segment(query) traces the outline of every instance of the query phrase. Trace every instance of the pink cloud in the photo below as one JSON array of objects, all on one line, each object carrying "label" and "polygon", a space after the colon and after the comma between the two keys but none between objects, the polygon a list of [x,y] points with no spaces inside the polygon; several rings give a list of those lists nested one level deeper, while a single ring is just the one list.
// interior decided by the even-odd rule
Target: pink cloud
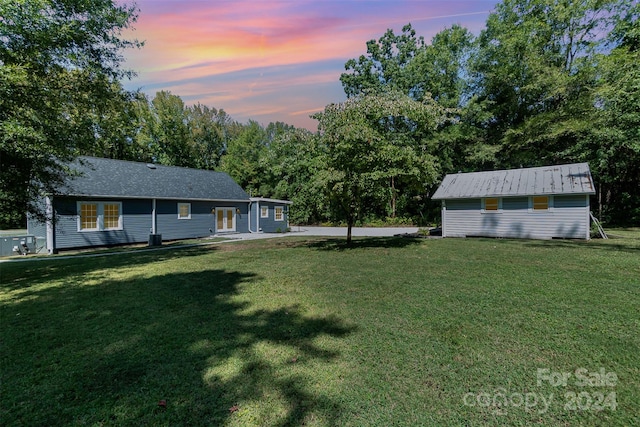
[{"label": "pink cloud", "polygon": [[[138,0],[141,12],[133,37],[147,41],[143,50],[127,52],[127,66],[140,74],[129,86],[141,86],[146,90],[166,89],[185,98],[224,109],[243,118],[251,112],[262,111],[264,115],[281,113],[288,117],[301,117],[303,112],[314,110],[317,105],[338,102],[343,99],[328,99],[327,95],[342,97],[339,76],[347,59],[366,53],[366,41],[379,38],[389,27],[399,32],[402,26],[411,21],[417,33],[428,41],[439,31],[456,22],[478,32],[496,0],[456,1],[294,1],[223,1]],[[337,65],[331,70],[313,64],[326,64],[330,62]],[[259,69],[279,74],[259,75]],[[322,93],[315,90],[320,86],[324,87]],[[300,67],[298,74],[291,67]],[[225,105],[233,106],[237,114]],[[330,90],[323,86],[334,84]]]}]

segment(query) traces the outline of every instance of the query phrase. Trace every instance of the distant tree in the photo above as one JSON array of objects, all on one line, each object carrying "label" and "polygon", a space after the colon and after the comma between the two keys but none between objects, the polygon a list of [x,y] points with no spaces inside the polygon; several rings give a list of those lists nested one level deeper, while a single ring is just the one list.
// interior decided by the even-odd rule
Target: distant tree
[{"label": "distant tree", "polygon": [[348,228],[347,242],[351,243],[351,230],[357,220],[365,214],[378,208],[381,201],[394,200],[395,194],[394,180],[422,191],[438,177],[438,160],[423,142],[422,137],[433,131],[439,122],[445,120],[445,111],[431,100],[418,102],[399,92],[391,92],[353,97],[343,103],[328,105],[323,112],[313,115],[319,122],[320,137],[326,147],[326,170],[322,172],[334,219],[345,220]]},{"label": "distant tree", "polygon": [[221,114],[224,118],[226,114],[223,110],[218,111],[214,108],[210,108],[200,104],[186,108],[186,118],[190,141],[193,145],[194,157],[193,167],[202,169],[215,170],[219,165],[221,156],[224,154],[226,142],[225,137],[224,119],[219,117]]},{"label": "distant tree", "polygon": [[268,145],[277,138],[282,135],[296,129],[293,125],[290,125],[283,122],[270,122],[265,129],[267,144]]},{"label": "distant tree", "polygon": [[367,49],[367,55],[362,55],[357,59],[351,59],[346,62],[345,67],[346,72],[341,75],[340,80],[348,97],[356,96],[365,93],[377,93],[394,90],[410,95],[415,83],[415,79],[409,66],[412,60],[424,46],[424,38],[416,37],[416,33],[410,23],[402,27],[402,33],[397,35],[389,28],[379,40],[371,40],[366,43]]},{"label": "distant tree", "polygon": [[300,129],[289,126],[286,131],[278,134],[271,142],[260,158],[260,168],[263,172],[261,181],[260,194],[262,196],[293,201],[288,218],[294,223],[312,223],[327,219],[326,213],[327,203],[324,192],[324,183],[321,178],[321,173],[325,168],[325,149],[319,137],[304,129]]},{"label": "distant tree", "polygon": [[407,66],[407,71],[413,97],[419,100],[427,93],[442,106],[453,108],[464,106],[469,99],[468,76],[468,62],[474,51],[474,36],[465,28],[458,25],[454,25],[441,31],[434,36],[431,43],[420,48]]},{"label": "distant tree", "polygon": [[[469,78],[469,62],[476,52],[475,38],[467,29],[457,25],[444,29],[433,37],[430,44],[425,44],[424,39],[417,35],[409,23],[398,36],[390,29],[379,39],[367,41],[367,54],[348,61],[345,65],[347,72],[340,76],[346,95],[351,96],[397,90],[416,100],[432,97],[441,106],[454,109],[450,111],[453,120],[443,122],[432,136],[433,151],[439,156],[443,173],[459,170],[490,166],[495,163],[496,144],[488,139],[484,126],[491,115],[487,111],[488,103],[475,97]],[[415,211],[423,210],[425,206],[418,206]]]},{"label": "distant tree", "polygon": [[226,172],[242,187],[252,195],[256,195],[260,187],[262,175],[260,168],[260,159],[267,145],[267,138],[266,133],[260,124],[250,119],[249,124],[245,125],[239,135],[228,142],[225,155],[221,159],[219,170]]},{"label": "distant tree", "polygon": [[86,111],[85,115],[94,123],[94,132],[95,140],[93,144],[79,148],[79,154],[89,156],[136,161],[150,161],[151,157],[146,148],[140,145],[136,136],[139,130],[137,116],[137,103],[145,96],[140,93],[134,93],[121,90],[114,90],[113,96],[106,102],[107,107],[97,111]]},{"label": "distant tree", "polygon": [[585,155],[580,159],[589,161],[598,183],[599,206],[602,210],[603,219],[612,223],[626,225],[640,225],[640,23],[638,19],[640,15],[640,4],[636,3],[634,7],[617,16],[610,42],[615,46],[609,54],[598,56],[598,77],[595,92],[595,108],[587,119],[590,123],[590,137],[584,139],[577,149]]},{"label": "distant tree", "polygon": [[638,96],[638,58],[636,53],[638,37],[638,3],[619,0],[592,0],[577,2],[558,2],[550,0],[505,0],[496,7],[479,38],[480,44],[474,68],[479,99],[487,101],[492,117],[485,123],[489,138],[501,142],[497,157],[501,166],[508,167],[544,165],[588,160],[592,168],[607,218],[619,222],[640,217],[640,201],[638,197]]},{"label": "distant tree", "polygon": [[502,143],[500,156],[503,166],[540,165],[572,160],[572,149],[588,132],[590,112],[593,108],[593,93],[597,66],[594,53],[601,49],[610,25],[611,16],[622,2],[615,0],[592,0],[577,2],[558,2],[551,0],[504,0],[487,19],[487,26],[479,38],[479,48],[474,67],[478,98],[488,100],[493,118],[487,124],[489,137]]},{"label": "distant tree", "polygon": [[[119,106],[118,97],[127,98],[118,81],[132,74],[120,68],[122,61],[121,51],[126,48],[141,46],[137,41],[129,41],[121,39],[121,32],[137,20],[136,7],[109,0],[0,0],[0,227],[24,226],[24,212],[44,219],[46,213],[36,201],[42,193],[54,193],[67,172],[62,164],[97,142],[107,128],[119,126],[110,122],[109,115]],[[119,134],[114,128],[106,134]]]}]

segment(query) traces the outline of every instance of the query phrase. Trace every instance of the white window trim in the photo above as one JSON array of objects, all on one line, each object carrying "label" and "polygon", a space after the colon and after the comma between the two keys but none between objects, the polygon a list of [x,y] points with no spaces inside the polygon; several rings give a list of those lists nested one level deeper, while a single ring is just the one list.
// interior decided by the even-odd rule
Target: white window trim
[{"label": "white window trim", "polygon": [[[112,231],[118,231],[123,229],[123,223],[122,202],[114,201],[90,201],[77,201],[77,231],[80,232]],[[82,229],[81,218],[81,206],[87,204],[93,204],[97,205],[97,213],[96,228],[86,228]],[[104,204],[117,205],[119,214],[117,227],[107,228],[104,227]]]},{"label": "white window trim", "polygon": [[[275,206],[274,209],[274,221],[283,222],[285,219],[284,210],[284,206]],[[278,215],[277,214],[278,208],[281,212],[281,219],[278,219]]]},{"label": "white window trim", "polygon": [[[486,214],[498,214],[503,213],[503,201],[502,197],[488,197],[486,198],[482,198],[481,203],[481,213]],[[486,210],[485,207],[485,202],[487,198],[496,198],[498,201],[498,209],[496,210]]]},{"label": "white window trim", "polygon": [[260,218],[269,218],[269,210],[268,206],[260,206],[260,210],[261,210],[260,214]]},{"label": "white window trim", "polygon": [[540,209],[536,210],[533,207],[533,197],[535,196],[529,196],[528,201],[528,211],[529,213],[538,214],[543,214],[551,212],[555,211],[554,210],[554,196],[550,195],[540,195],[535,197],[544,196],[548,197],[548,208],[545,210]]},{"label": "white window trim", "polygon": [[[191,203],[177,203],[177,218],[180,220],[190,220],[191,218]],[[180,210],[181,206],[185,206],[185,204],[188,208],[188,216],[184,217],[181,217],[180,214]]]}]

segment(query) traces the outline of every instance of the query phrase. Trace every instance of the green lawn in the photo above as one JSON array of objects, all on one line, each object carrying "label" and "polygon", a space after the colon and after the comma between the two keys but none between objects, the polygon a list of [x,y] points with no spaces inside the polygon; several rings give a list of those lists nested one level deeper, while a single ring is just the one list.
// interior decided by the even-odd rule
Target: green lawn
[{"label": "green lawn", "polygon": [[[199,425],[260,426],[309,425],[325,426],[400,425],[638,425],[640,402],[640,232],[620,229],[616,239],[585,242],[475,239],[363,239],[346,249],[341,240],[284,238],[98,257],[0,264],[1,389],[0,418],[2,425]],[[566,385],[551,385],[565,374]]]}]

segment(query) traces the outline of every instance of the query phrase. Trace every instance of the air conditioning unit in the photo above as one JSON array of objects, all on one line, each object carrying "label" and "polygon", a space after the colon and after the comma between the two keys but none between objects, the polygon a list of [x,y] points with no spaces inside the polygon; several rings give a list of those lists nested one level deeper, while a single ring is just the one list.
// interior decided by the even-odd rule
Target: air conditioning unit
[{"label": "air conditioning unit", "polygon": [[22,236],[4,236],[0,237],[0,256],[24,255],[36,253],[36,240],[35,236],[29,235],[24,235]]}]

